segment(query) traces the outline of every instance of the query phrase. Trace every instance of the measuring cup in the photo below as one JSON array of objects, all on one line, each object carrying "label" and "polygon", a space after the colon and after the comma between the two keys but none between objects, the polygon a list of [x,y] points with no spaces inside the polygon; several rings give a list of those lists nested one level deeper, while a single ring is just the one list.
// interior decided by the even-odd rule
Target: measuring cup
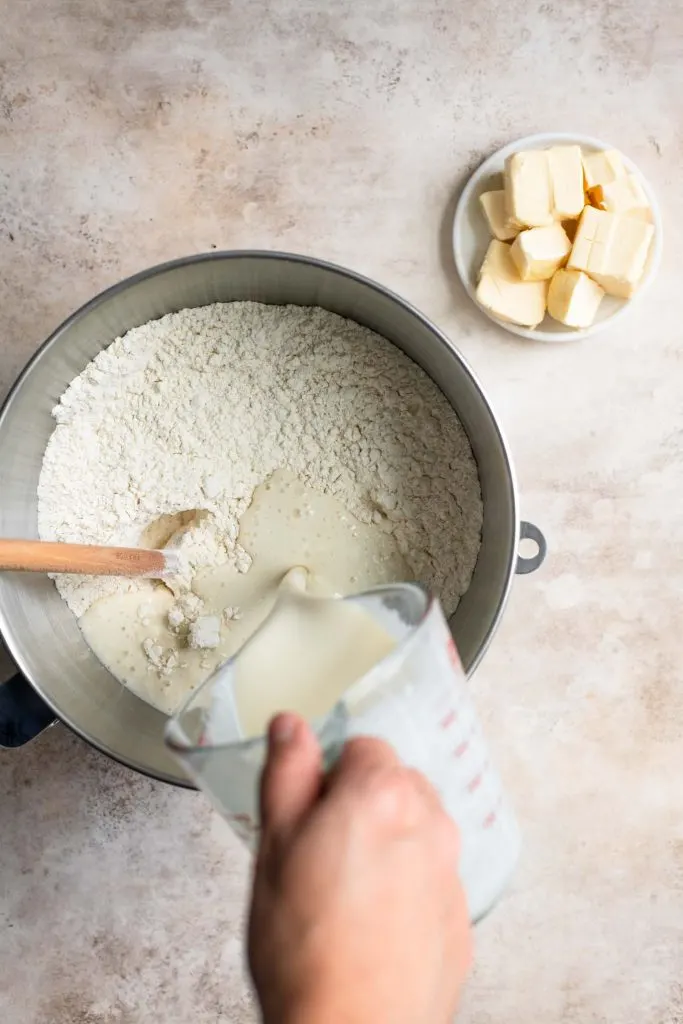
[{"label": "measuring cup", "polygon": [[[342,698],[326,717],[311,723],[321,745],[326,767],[333,765],[346,739],[358,735],[374,736],[389,742],[403,761],[426,775],[438,791],[444,806],[459,827],[461,839],[459,870],[473,922],[481,918],[496,902],[511,877],[520,852],[520,832],[491,761],[455,646],[438,601],[415,584],[386,585],[342,600],[359,604],[396,642],[396,648],[347,689]],[[166,727],[166,741],[188,773],[253,851],[258,837],[258,782],[266,754],[266,738],[243,739],[233,696],[233,682],[239,651],[192,695]]]}]

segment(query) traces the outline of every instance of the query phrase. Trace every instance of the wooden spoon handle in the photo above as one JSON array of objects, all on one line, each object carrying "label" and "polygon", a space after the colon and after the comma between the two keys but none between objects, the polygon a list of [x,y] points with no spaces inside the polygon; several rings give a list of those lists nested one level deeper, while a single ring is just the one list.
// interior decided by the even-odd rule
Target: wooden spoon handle
[{"label": "wooden spoon handle", "polygon": [[2,540],[0,542],[0,570],[105,575],[162,577],[167,569],[167,560],[164,551],[23,540]]}]

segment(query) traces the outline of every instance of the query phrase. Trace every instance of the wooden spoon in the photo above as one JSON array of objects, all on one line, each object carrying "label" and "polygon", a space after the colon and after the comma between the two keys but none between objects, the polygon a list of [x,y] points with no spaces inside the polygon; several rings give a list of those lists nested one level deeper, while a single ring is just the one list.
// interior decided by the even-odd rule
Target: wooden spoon
[{"label": "wooden spoon", "polygon": [[160,579],[181,573],[181,564],[179,554],[172,550],[156,550],[47,542],[31,540],[12,540],[0,539],[0,571],[24,571],[37,572],[148,577]]}]

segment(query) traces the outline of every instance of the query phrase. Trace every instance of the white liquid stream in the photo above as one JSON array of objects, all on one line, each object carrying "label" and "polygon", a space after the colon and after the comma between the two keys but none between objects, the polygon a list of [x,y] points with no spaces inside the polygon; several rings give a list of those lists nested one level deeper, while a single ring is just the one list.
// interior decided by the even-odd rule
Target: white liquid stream
[{"label": "white liquid stream", "polygon": [[339,600],[318,600],[286,593],[278,601],[277,608],[258,633],[240,654],[235,664],[234,697],[242,735],[248,737],[263,735],[273,715],[280,710],[294,710],[310,720],[320,719],[329,712],[348,689],[395,648],[395,641],[362,607]]}]

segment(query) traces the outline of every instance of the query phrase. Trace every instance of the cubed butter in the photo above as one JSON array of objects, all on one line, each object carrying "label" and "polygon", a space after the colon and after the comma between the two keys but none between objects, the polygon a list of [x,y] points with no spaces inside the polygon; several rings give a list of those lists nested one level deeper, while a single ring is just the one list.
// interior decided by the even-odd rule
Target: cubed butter
[{"label": "cubed butter", "polygon": [[572,244],[561,224],[557,222],[549,226],[527,229],[518,234],[510,249],[510,254],[523,281],[540,281],[550,279],[557,270],[565,264],[572,248]]},{"label": "cubed butter", "polygon": [[605,293],[601,286],[580,270],[559,269],[550,282],[547,300],[548,312],[552,318],[567,326],[575,328],[587,328],[593,323],[600,303]]},{"label": "cubed butter", "polygon": [[652,214],[648,199],[638,177],[632,173],[612,182],[594,187],[589,190],[589,194],[592,204],[613,213],[620,213],[638,217],[644,221],[651,222]]},{"label": "cubed butter", "polygon": [[581,149],[579,145],[554,146],[547,150],[547,157],[551,184],[553,217],[557,220],[571,220],[579,217],[585,204],[584,191],[584,178]]},{"label": "cubed butter", "polygon": [[586,188],[590,189],[598,185],[605,185],[626,176],[626,172],[621,155],[617,150],[609,150],[605,151],[583,153],[583,166]]},{"label": "cubed butter", "polygon": [[584,271],[609,294],[622,298],[629,298],[635,291],[643,274],[654,232],[653,226],[637,218],[596,209],[586,205],[580,219],[572,250],[567,264],[568,268]]},{"label": "cubed butter", "polygon": [[502,189],[486,192],[480,195],[479,199],[492,235],[499,240],[506,241],[515,237],[519,229],[509,221],[506,210],[505,191]]},{"label": "cubed butter", "polygon": [[504,175],[506,210],[509,221],[520,228],[549,225],[553,222],[551,185],[548,160],[545,150],[517,152],[506,159]]},{"label": "cubed butter", "polygon": [[545,315],[548,281],[521,281],[510,253],[510,245],[494,238],[490,243],[480,273],[480,277],[476,292],[476,298],[481,305],[499,319],[529,327],[536,327]]}]

